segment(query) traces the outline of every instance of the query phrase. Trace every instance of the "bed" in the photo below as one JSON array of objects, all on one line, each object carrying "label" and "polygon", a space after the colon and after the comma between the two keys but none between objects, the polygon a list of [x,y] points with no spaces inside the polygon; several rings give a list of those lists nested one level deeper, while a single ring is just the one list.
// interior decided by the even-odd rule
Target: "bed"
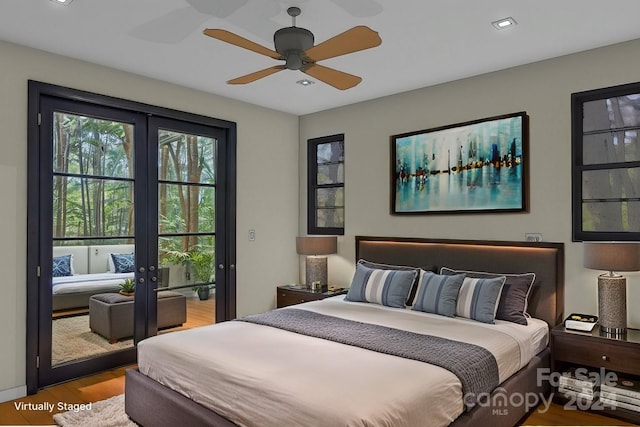
[{"label": "bed", "polygon": [[53,247],[54,262],[58,259],[71,256],[68,260],[68,268],[61,274],[52,278],[52,307],[53,311],[81,308],[88,308],[90,297],[95,294],[113,292],[119,292],[119,286],[126,279],[134,278],[134,272],[116,272],[112,262],[109,262],[111,254],[131,254],[134,250],[134,245],[124,244],[122,245],[65,246],[57,246]]},{"label": "bed", "polygon": [[[245,425],[316,425],[471,426],[475,425],[514,426],[532,408],[508,397],[514,393],[524,396],[549,392],[548,383],[537,381],[537,369],[549,367],[548,328],[561,322],[563,302],[563,245],[557,243],[498,242],[367,237],[359,236],[356,240],[356,259],[388,265],[431,268],[512,274],[535,273],[535,282],[528,299],[528,313],[538,320],[528,319],[524,325],[498,320],[491,324],[457,316],[453,318],[423,311],[364,302],[350,301],[338,296],[224,323],[144,340],[138,346],[138,369],[127,371],[125,405],[127,414],[141,425],[173,425],[177,424],[222,426]],[[424,345],[440,350],[438,358],[423,351],[410,352],[402,343],[397,350],[389,350],[389,344],[406,340],[427,340]],[[474,354],[479,354],[461,363],[457,353]],[[419,289],[413,297],[414,308],[416,299],[425,296]]]}]

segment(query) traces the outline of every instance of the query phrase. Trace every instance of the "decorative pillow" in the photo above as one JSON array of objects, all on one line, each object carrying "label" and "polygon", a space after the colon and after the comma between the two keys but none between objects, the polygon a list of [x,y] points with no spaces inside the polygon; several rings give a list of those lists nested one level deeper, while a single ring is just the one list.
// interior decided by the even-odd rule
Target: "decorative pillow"
[{"label": "decorative pillow", "polygon": [[134,253],[126,254],[115,254],[110,254],[113,261],[116,273],[127,273],[134,272],[135,265],[134,264]]},{"label": "decorative pillow", "polygon": [[350,288],[345,299],[356,302],[366,302],[379,304],[392,307],[404,308],[410,290],[417,274],[415,270],[401,270],[369,268],[360,263],[356,264],[356,271],[352,280]]},{"label": "decorative pillow", "polygon": [[54,257],[53,256],[52,275],[54,277],[73,276],[72,265],[73,258],[72,254],[60,256]]},{"label": "decorative pillow", "polygon": [[506,279],[505,276],[495,278],[485,278],[487,279],[465,277],[459,292],[456,308],[456,315],[462,317],[468,318],[493,325],[499,302],[499,298]]},{"label": "decorative pillow", "polygon": [[359,259],[358,263],[366,267],[376,269],[396,270],[411,271],[415,271],[416,275],[406,302],[406,305],[411,305],[415,297],[416,292],[417,288],[418,280],[421,270],[436,272],[436,267],[431,266],[421,267],[422,268],[417,267],[397,265],[393,265],[371,262],[363,259]]},{"label": "decorative pillow", "polygon": [[453,317],[456,309],[456,302],[460,288],[465,277],[464,274],[456,275],[441,275],[431,272],[422,270],[420,274],[415,300],[413,302],[412,310],[420,311]]},{"label": "decorative pillow", "polygon": [[112,253],[109,253],[108,256],[108,272],[113,273],[115,273],[116,272],[115,267],[113,260]]},{"label": "decorative pillow", "polygon": [[500,300],[495,318],[499,320],[503,320],[523,325],[527,325],[527,311],[528,298],[535,280],[535,273],[511,274],[504,274],[483,272],[455,270],[445,267],[441,268],[441,274],[457,274],[464,273],[467,277],[482,278],[493,278],[505,276],[506,280],[501,293]]}]

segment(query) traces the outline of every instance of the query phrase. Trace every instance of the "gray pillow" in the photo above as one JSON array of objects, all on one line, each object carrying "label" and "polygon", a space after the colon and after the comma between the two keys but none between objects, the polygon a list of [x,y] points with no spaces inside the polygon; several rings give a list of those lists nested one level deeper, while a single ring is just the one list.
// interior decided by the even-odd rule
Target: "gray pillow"
[{"label": "gray pillow", "polygon": [[475,278],[465,277],[459,292],[456,307],[456,316],[468,318],[485,323],[493,324],[497,310],[499,301],[499,297],[506,279],[504,276],[494,278]]},{"label": "gray pillow", "polygon": [[370,268],[379,269],[402,270],[416,271],[416,277],[413,283],[408,297],[405,305],[412,305],[417,290],[417,286],[420,273],[421,269],[428,271],[436,272],[437,268],[433,266],[416,267],[400,265],[393,265],[387,264],[377,263],[362,259],[359,259],[358,263]]},{"label": "gray pillow", "polygon": [[426,271],[422,271],[418,283],[416,295],[413,304],[412,310],[443,315],[450,317],[455,316],[456,302],[459,291],[464,279],[464,274],[456,275],[441,275]]},{"label": "gray pillow", "polygon": [[445,267],[441,267],[441,274],[464,274],[468,277],[477,278],[494,278],[504,276],[506,279],[501,294],[497,312],[495,318],[499,320],[503,320],[523,325],[527,325],[527,310],[528,298],[535,280],[535,273],[511,274],[503,274],[473,271],[457,270]]},{"label": "gray pillow", "polygon": [[351,285],[345,299],[350,301],[374,303],[392,307],[404,308],[410,290],[417,274],[415,270],[401,270],[369,268],[359,262],[356,266],[356,271],[352,280]]}]

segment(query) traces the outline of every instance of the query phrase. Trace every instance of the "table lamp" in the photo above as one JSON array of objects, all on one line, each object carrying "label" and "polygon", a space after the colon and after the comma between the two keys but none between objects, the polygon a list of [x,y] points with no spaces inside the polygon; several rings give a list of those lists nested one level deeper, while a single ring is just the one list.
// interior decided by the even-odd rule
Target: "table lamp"
[{"label": "table lamp", "polygon": [[306,286],[317,292],[327,287],[327,257],[323,255],[333,254],[337,252],[337,236],[305,236],[296,238],[296,244],[297,254],[306,255],[305,270],[306,268]]},{"label": "table lamp", "polygon": [[584,268],[609,271],[598,276],[598,303],[600,330],[608,335],[624,335],[626,331],[627,314],[626,309],[626,278],[613,271],[640,271],[640,243],[606,242],[593,242],[584,244]]}]

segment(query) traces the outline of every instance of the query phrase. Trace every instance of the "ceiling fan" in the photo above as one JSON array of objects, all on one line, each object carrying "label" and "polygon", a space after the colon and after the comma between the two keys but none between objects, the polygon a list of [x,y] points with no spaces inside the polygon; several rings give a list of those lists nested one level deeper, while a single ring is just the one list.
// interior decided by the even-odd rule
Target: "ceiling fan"
[{"label": "ceiling fan", "polygon": [[227,81],[228,84],[247,84],[285,69],[298,70],[338,89],[345,90],[354,87],[362,81],[361,77],[350,74],[320,65],[316,62],[323,60],[375,47],[382,43],[378,33],[365,26],[356,26],[317,45],[314,45],[314,35],[309,30],[295,26],[295,19],[302,11],[297,7],[289,7],[286,12],[292,17],[293,25],[277,30],[274,35],[275,51],[228,31],[220,29],[206,29],[202,32],[208,36],[252,51],[279,60],[285,60],[284,64],[271,67]]}]

